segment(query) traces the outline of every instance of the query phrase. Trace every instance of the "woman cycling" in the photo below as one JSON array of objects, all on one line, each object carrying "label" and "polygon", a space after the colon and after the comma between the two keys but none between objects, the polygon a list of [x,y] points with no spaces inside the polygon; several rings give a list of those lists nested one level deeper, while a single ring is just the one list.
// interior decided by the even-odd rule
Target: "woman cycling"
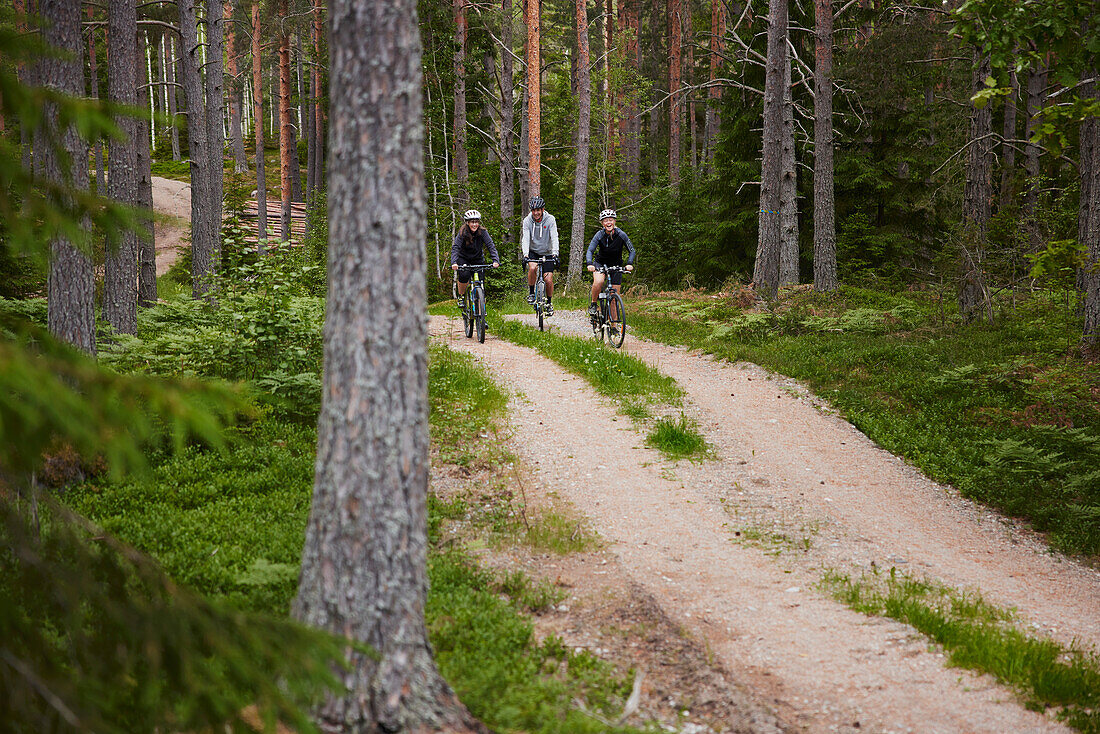
[{"label": "woman cycling", "polygon": [[[589,315],[596,316],[599,312],[597,301],[607,273],[597,272],[597,266],[623,266],[622,254],[625,246],[628,253],[626,271],[632,271],[636,252],[629,238],[624,231],[616,227],[616,212],[612,209],[605,209],[600,214],[601,229],[594,235],[586,251],[587,270],[593,273],[593,282]],[[622,272],[612,272],[610,276],[612,289],[617,291],[621,288]]]},{"label": "woman cycling", "polygon": [[461,268],[462,265],[485,265],[483,249],[487,246],[492,259],[492,267],[499,267],[499,257],[491,236],[481,225],[481,216],[479,211],[471,209],[464,213],[464,224],[454,238],[451,255],[451,269],[457,271],[457,281],[458,305],[461,309],[465,304],[464,299],[473,271]]}]

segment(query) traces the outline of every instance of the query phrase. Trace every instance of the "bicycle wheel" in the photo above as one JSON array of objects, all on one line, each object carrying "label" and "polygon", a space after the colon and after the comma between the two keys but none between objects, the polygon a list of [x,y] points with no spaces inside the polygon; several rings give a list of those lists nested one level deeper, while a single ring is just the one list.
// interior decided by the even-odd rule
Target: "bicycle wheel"
[{"label": "bicycle wheel", "polygon": [[478,342],[483,343],[485,339],[486,319],[486,307],[484,291],[482,288],[478,288],[475,298],[475,318]]},{"label": "bicycle wheel", "polygon": [[540,279],[536,284],[535,289],[536,301],[534,306],[536,311],[538,324],[540,331],[544,330],[544,316],[545,294],[545,283]]},{"label": "bicycle wheel", "polygon": [[473,335],[474,322],[471,305],[473,296],[472,291],[468,291],[466,295],[467,301],[466,305],[461,310],[463,319],[465,336],[469,338]]},{"label": "bicycle wheel", "polygon": [[611,292],[609,299],[608,310],[614,317],[609,317],[607,326],[608,338],[608,342],[612,347],[617,348],[621,347],[625,338],[626,328],[625,312],[622,299],[618,292]]}]

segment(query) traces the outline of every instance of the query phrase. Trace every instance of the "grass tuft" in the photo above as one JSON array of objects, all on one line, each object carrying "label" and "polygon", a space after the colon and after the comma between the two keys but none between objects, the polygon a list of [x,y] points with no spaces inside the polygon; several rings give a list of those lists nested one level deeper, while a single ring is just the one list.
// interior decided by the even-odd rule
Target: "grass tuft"
[{"label": "grass tuft", "polygon": [[646,443],[673,459],[681,459],[686,458],[698,460],[705,458],[709,452],[705,439],[698,429],[698,423],[681,413],[679,419],[667,418],[658,419],[646,439]]}]

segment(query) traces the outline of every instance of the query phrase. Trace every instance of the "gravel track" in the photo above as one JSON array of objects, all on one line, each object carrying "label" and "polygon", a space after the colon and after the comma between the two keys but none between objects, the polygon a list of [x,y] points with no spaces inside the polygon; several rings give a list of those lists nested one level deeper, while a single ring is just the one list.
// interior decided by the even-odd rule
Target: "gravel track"
[{"label": "gravel track", "polygon": [[[1100,573],[1050,552],[1037,539],[996,515],[963,499],[879,448],[795,383],[751,365],[730,365],[679,349],[627,337],[626,349],[675,378],[687,392],[684,410],[697,421],[718,457],[715,461],[671,463],[648,447],[629,419],[615,415],[587,383],[532,351],[489,336],[483,346],[462,337],[460,320],[432,316],[431,332],[454,348],[473,353],[511,390],[516,450],[533,473],[533,493],[561,496],[590,519],[632,581],[651,593],[669,617],[678,621],[784,721],[804,731],[1020,732],[1065,731],[1059,722],[1022,708],[1012,693],[988,678],[945,666],[944,656],[907,625],[855,613],[816,589],[824,568],[851,573],[892,567],[963,590],[979,590],[988,601],[1017,609],[1023,622],[1062,641],[1100,650]],[[561,311],[550,321],[564,332],[590,334],[581,313]]]}]

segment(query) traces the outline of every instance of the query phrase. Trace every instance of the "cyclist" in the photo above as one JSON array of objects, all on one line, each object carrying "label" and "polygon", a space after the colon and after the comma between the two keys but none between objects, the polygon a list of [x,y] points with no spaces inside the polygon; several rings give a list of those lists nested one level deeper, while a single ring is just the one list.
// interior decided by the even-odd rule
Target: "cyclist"
[{"label": "cyclist", "polygon": [[604,209],[599,215],[601,226],[592,239],[586,251],[587,270],[593,273],[593,282],[589,315],[596,316],[599,312],[597,301],[606,276],[610,274],[612,290],[619,291],[623,277],[621,272],[603,273],[596,270],[596,265],[611,266],[623,266],[623,252],[624,246],[628,253],[625,269],[632,272],[636,252],[629,238],[624,231],[616,226],[616,212],[612,209]]},{"label": "cyclist", "polygon": [[535,196],[530,199],[530,214],[522,221],[521,251],[523,259],[527,267],[527,280],[529,288],[528,303],[533,305],[536,299],[534,291],[537,274],[537,264],[528,262],[528,259],[541,259],[552,256],[553,261],[543,263],[543,277],[546,288],[546,306],[545,315],[552,316],[554,312],[552,304],[553,286],[553,277],[559,252],[559,236],[555,218],[545,210],[545,203],[543,197]]},{"label": "cyclist", "polygon": [[454,238],[451,255],[451,269],[457,271],[457,279],[458,305],[461,309],[465,304],[465,294],[474,271],[467,269],[461,269],[461,265],[485,265],[483,249],[487,246],[492,259],[492,268],[499,267],[499,257],[491,236],[481,225],[481,216],[479,211],[471,209],[464,213],[464,224]]}]

